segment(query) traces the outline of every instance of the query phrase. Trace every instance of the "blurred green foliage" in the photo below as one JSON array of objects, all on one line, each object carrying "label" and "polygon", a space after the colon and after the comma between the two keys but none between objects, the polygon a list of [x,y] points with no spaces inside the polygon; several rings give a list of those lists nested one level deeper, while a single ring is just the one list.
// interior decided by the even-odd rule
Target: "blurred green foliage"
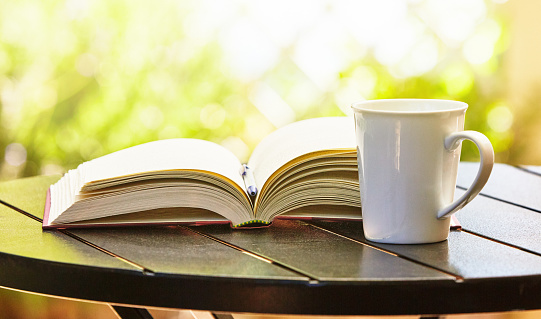
[{"label": "blurred green foliage", "polygon": [[[389,62],[389,48],[386,55],[373,39],[364,43],[355,32],[355,25],[336,30],[317,28],[326,21],[335,26],[346,20],[347,4],[338,9],[324,1],[298,4],[292,18],[267,22],[268,29],[256,13],[272,9],[286,16],[292,5],[260,2],[176,1],[102,1],[62,0],[42,2],[26,0],[0,2],[0,149],[4,159],[0,173],[2,179],[64,171],[93,158],[137,144],[163,138],[190,137],[214,141],[228,147],[244,160],[259,141],[278,126],[295,120],[323,116],[341,116],[349,113],[349,104],[359,99],[370,99],[407,97],[463,100],[470,104],[466,122],[467,128],[483,131],[491,138],[501,162],[505,160],[513,141],[509,123],[501,118],[510,117],[499,93],[503,81],[499,71],[501,55],[505,53],[505,26],[496,15],[493,2],[474,1],[471,31],[459,40],[450,41],[438,25],[420,13],[424,8],[415,0],[398,12],[420,40],[412,40],[403,58]],[[314,17],[297,28],[283,31],[280,37],[273,34],[273,25],[278,30],[281,23],[298,23],[300,14]],[[468,40],[481,35],[490,40],[486,46],[476,51],[468,51]],[[338,35],[348,36],[334,48],[338,55],[316,55],[332,48]],[[462,159],[474,159],[477,151],[465,146]],[[316,39],[315,45],[300,53],[309,35]],[[437,13],[441,10],[429,3],[425,6]],[[276,108],[266,106],[264,101],[276,102]],[[473,55],[469,52],[487,52],[491,55]],[[305,63],[310,58],[316,61],[310,65]],[[345,51],[348,58],[339,59]]]}]

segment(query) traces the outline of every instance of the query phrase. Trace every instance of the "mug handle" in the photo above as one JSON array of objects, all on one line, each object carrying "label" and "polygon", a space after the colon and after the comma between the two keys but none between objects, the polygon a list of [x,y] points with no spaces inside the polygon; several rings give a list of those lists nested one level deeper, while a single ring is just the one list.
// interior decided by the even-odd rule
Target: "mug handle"
[{"label": "mug handle", "polygon": [[464,194],[458,199],[449,205],[438,211],[437,215],[438,219],[444,219],[450,217],[450,215],[462,208],[477,196],[488,180],[494,164],[494,153],[493,148],[488,138],[481,133],[474,131],[461,131],[459,132],[455,132],[446,137],[444,143],[445,148],[449,151],[452,151],[456,149],[464,139],[468,139],[475,143],[475,144],[479,150],[480,158],[480,166],[476,177],[472,184]]}]

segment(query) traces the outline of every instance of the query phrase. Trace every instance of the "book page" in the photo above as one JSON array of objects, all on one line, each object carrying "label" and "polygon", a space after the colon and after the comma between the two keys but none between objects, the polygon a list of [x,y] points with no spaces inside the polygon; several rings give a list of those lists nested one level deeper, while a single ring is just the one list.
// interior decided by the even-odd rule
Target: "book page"
[{"label": "book page", "polygon": [[213,172],[226,177],[232,181],[244,191],[245,187],[239,171],[241,164],[235,155],[220,145],[208,141],[193,139],[170,139],[151,142],[135,146],[109,154],[82,164],[78,168],[81,172],[81,177],[83,184],[95,181],[149,172],[184,169],[189,170],[199,170]]},{"label": "book page", "polygon": [[263,139],[255,149],[251,156],[248,164],[253,170],[255,179],[258,189],[261,189],[270,176],[283,165],[296,158],[308,153],[325,150],[348,149],[356,149],[355,130],[355,124],[353,118],[349,117],[325,117],[301,121],[290,124],[275,131]]},{"label": "book page", "polygon": [[229,223],[230,221],[224,217],[216,213],[202,209],[188,207],[184,207],[180,209],[176,208],[168,208],[143,211],[132,213],[78,221],[63,225],[63,226],[90,225],[97,226],[112,225],[116,226],[121,225],[156,225],[175,225],[181,223],[200,224],[211,223]]},{"label": "book page", "polygon": [[[131,180],[147,180],[153,177],[160,178],[171,176],[189,177],[194,174],[200,179],[207,179],[215,185],[223,184],[222,189],[230,188],[234,197],[246,197],[245,201],[241,198],[239,203],[244,203],[251,212],[245,187],[239,171],[241,164],[234,154],[223,147],[211,142],[193,139],[170,139],[156,141],[139,145],[109,154],[82,164],[76,170],[71,170],[61,178],[59,182],[51,186],[50,191],[51,196],[48,222],[52,223],[65,211],[69,209],[77,200],[83,188],[99,188],[105,186],[111,186]],[[208,176],[195,171],[203,171],[210,172]],[[245,210],[237,208],[236,212]]]}]

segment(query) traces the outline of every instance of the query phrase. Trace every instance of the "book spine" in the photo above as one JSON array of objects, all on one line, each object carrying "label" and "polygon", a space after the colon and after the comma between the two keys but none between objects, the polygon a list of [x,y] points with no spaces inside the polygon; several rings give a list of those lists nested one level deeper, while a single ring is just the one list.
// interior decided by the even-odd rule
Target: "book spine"
[{"label": "book spine", "polygon": [[232,228],[238,229],[255,228],[267,227],[270,226],[271,222],[269,222],[261,220],[250,220],[236,225],[232,225]]}]

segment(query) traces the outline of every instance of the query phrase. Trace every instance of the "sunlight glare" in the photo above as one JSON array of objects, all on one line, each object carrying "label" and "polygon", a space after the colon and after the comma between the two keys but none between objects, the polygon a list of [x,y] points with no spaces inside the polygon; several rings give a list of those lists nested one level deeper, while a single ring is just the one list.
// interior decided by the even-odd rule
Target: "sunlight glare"
[{"label": "sunlight glare", "polygon": [[344,31],[339,22],[332,17],[328,16],[320,21],[311,31],[300,38],[295,48],[293,59],[299,67],[321,90],[326,91],[331,90],[337,81],[339,72],[347,65],[351,62],[346,50],[347,42]]},{"label": "sunlight glare", "polygon": [[488,62],[493,55],[495,46],[501,34],[501,27],[493,20],[487,20],[480,26],[472,37],[466,41],[463,47],[463,53],[465,58],[472,64],[479,65]]},{"label": "sunlight glare", "polygon": [[456,47],[469,37],[474,30],[478,23],[484,20],[486,16],[486,6],[483,0],[457,0],[453,1],[441,0],[429,0],[421,9],[420,13],[423,18],[433,29],[442,41],[451,47]]},{"label": "sunlight glare", "polygon": [[277,128],[284,126],[295,121],[295,114],[291,107],[283,100],[277,92],[265,83],[260,83],[254,87],[254,88],[250,93],[250,100],[263,115]]},{"label": "sunlight glare", "polygon": [[231,76],[247,81],[255,80],[262,76],[267,70],[277,63],[280,53],[278,49],[258,27],[247,18],[243,18],[233,23],[233,25],[222,33],[220,41]]}]

